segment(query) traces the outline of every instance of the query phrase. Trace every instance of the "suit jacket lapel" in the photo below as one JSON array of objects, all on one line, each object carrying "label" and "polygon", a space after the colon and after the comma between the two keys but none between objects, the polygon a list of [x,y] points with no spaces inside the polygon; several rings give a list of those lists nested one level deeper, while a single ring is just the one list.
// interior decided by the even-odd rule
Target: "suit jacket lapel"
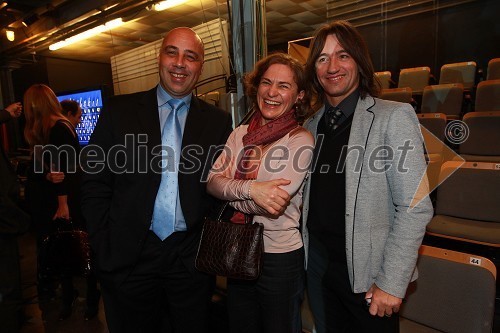
[{"label": "suit jacket lapel", "polygon": [[142,133],[149,134],[148,143],[150,147],[161,145],[161,131],[159,119],[158,105],[157,100],[156,91],[156,87],[144,93],[139,101],[139,106],[136,111],[137,115],[136,119],[140,120],[139,121],[140,125],[143,129]]},{"label": "suit jacket lapel", "polygon": [[[372,124],[374,119],[374,115],[371,109],[375,104],[373,97],[368,96],[364,99],[359,98],[353,117],[348,145],[349,149],[349,153],[346,158],[346,213],[354,213],[354,209],[360,177],[364,166],[363,163],[367,140],[369,136]],[[350,150],[355,150],[354,152]]]},{"label": "suit jacket lapel", "polygon": [[182,143],[182,148],[192,144],[201,142],[199,140],[205,126],[210,123],[209,119],[205,119],[209,113],[205,112],[201,109],[198,98],[193,95],[191,101],[190,109],[189,110],[185,125]]}]

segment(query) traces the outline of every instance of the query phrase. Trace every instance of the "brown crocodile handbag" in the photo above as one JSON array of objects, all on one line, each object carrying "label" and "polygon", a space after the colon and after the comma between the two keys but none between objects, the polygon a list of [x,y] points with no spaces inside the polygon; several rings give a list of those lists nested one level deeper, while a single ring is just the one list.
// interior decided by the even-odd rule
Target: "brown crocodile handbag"
[{"label": "brown crocodile handbag", "polygon": [[261,268],[261,256],[263,249],[263,225],[259,223],[252,223],[247,220],[245,224],[236,224],[222,218],[223,213],[228,205],[227,201],[222,207],[216,219],[206,217],[204,224],[201,238],[195,263],[196,268],[200,271],[229,278],[247,280],[257,279],[260,274]]}]

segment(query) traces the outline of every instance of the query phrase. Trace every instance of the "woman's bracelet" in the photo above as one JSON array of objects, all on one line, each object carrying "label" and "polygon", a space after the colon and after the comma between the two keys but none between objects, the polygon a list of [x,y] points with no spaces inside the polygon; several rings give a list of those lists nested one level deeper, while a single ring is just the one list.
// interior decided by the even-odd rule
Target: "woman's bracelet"
[{"label": "woman's bracelet", "polygon": [[256,180],[251,180],[249,185],[248,187],[248,191],[247,193],[248,199],[252,199],[251,196],[251,188],[253,184],[255,181]]}]

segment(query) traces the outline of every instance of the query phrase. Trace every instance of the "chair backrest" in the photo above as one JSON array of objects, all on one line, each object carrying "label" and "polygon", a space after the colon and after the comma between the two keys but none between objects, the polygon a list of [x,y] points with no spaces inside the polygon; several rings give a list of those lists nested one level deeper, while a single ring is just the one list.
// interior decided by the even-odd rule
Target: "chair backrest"
[{"label": "chair backrest", "polygon": [[495,58],[493,59],[492,59],[488,62],[487,75],[486,79],[489,80],[493,80],[500,79],[500,58]]},{"label": "chair backrest", "polygon": [[442,164],[441,171],[440,184],[437,190],[436,214],[465,219],[476,220],[487,222],[500,222],[500,210],[498,206],[500,202],[500,163],[486,162],[466,162],[461,165],[461,162],[450,161]]},{"label": "chair backrest", "polygon": [[492,156],[500,156],[500,111],[494,112],[470,112],[464,115],[463,120],[468,130],[468,137],[459,147],[460,154]]},{"label": "chair backrest", "polygon": [[412,89],[410,88],[392,88],[388,89],[382,89],[379,98],[383,99],[388,100],[407,103],[411,103],[412,101]]},{"label": "chair backrest", "polygon": [[[417,265],[419,274],[418,280],[410,284],[407,292],[406,301],[401,308],[401,332],[463,332],[490,333],[492,329],[495,300],[496,267],[489,259],[479,256],[422,245],[420,249]],[[421,330],[405,330],[405,318],[417,324]]]},{"label": "chair backrest", "polygon": [[473,61],[469,61],[467,62],[453,63],[442,65],[440,72],[440,77],[439,84],[459,83],[463,84],[464,90],[469,90],[473,88],[475,84],[476,67],[476,63]]},{"label": "chair backrest", "polygon": [[401,69],[398,84],[398,88],[402,88],[407,87],[411,88],[414,94],[418,94],[422,93],[424,88],[429,84],[430,74],[430,67],[417,67],[415,68],[411,68]]},{"label": "chair backrest", "polygon": [[424,88],[422,99],[421,112],[424,113],[442,113],[457,118],[460,116],[462,108],[463,92],[463,85],[458,83],[453,84],[431,85]]},{"label": "chair backrest", "polygon": [[488,80],[480,82],[477,87],[475,103],[475,111],[500,111],[500,79],[495,80]]},{"label": "chair backrest", "polygon": [[391,77],[391,72],[389,71],[383,71],[381,72],[376,72],[374,73],[375,77],[379,82],[381,87],[381,89],[389,89],[391,85],[392,80]]},{"label": "chair backrest", "polygon": [[[428,130],[442,142],[444,142],[445,138],[445,131],[447,119],[446,115],[442,113],[427,113],[425,114],[417,114],[417,117],[421,125],[425,127]],[[425,140],[425,134],[424,137],[427,153],[438,153],[442,151],[443,145],[441,144],[437,144],[434,146],[431,145],[432,140]]]}]

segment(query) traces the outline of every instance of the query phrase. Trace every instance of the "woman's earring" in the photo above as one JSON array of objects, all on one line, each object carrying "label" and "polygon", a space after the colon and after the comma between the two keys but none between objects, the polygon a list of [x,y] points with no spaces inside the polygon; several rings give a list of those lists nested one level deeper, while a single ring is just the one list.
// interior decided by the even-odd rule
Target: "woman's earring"
[{"label": "woman's earring", "polygon": [[301,110],[301,101],[302,103],[301,99],[299,99],[295,102],[294,106],[294,110],[295,108],[296,112],[300,112]]}]

